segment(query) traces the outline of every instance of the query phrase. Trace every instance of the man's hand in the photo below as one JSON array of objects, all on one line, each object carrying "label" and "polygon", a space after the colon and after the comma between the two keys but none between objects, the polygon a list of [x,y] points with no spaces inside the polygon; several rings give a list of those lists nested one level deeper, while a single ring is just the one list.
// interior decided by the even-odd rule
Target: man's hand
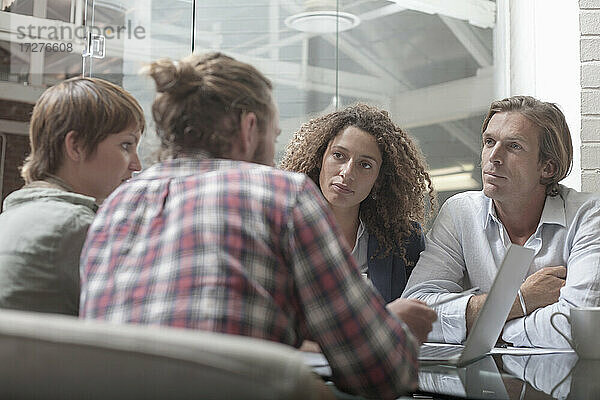
[{"label": "man's hand", "polygon": [[[557,302],[560,294],[560,290],[565,284],[566,272],[566,268],[562,266],[555,266],[542,268],[527,278],[520,288],[526,307],[528,315],[537,309]],[[468,334],[478,314],[486,299],[486,294],[471,297],[467,306],[466,317],[467,334]],[[523,312],[518,296],[514,302],[507,318],[507,321],[517,318],[523,317]]]},{"label": "man's hand", "polygon": [[304,340],[300,348],[299,349],[300,351],[309,352],[319,353],[322,352],[319,345],[315,342],[308,340]]},{"label": "man's hand", "polygon": [[421,344],[426,341],[427,336],[432,329],[432,324],[437,318],[437,314],[423,302],[415,299],[397,299],[386,305],[388,310],[399,318],[408,326],[412,333],[419,342]]},{"label": "man's hand", "polygon": [[557,302],[560,294],[560,289],[565,285],[566,269],[564,266],[556,266],[552,267],[546,267],[539,270],[527,278],[521,286],[521,292],[526,305],[527,315],[537,309]]}]

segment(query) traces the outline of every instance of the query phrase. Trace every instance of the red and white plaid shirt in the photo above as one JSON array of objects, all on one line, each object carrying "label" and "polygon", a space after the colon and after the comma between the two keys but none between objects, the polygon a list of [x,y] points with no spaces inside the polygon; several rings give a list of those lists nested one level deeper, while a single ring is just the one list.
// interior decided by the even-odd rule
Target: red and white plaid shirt
[{"label": "red and white plaid shirt", "polygon": [[117,189],[103,204],[90,228],[81,258],[82,295],[80,313],[83,318],[121,322],[165,325],[243,335],[299,346],[304,339],[312,339],[320,345],[330,364],[336,386],[346,392],[391,399],[416,387],[417,367],[417,344],[405,325],[388,312],[381,297],[363,280],[349,251],[338,239],[341,235],[319,190],[307,176],[240,161],[189,158],[171,160],[155,165]]}]

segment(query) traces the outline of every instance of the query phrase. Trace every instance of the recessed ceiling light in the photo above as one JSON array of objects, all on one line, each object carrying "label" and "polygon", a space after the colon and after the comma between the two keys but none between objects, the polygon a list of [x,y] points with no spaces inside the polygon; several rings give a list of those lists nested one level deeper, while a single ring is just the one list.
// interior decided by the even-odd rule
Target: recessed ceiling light
[{"label": "recessed ceiling light", "polygon": [[360,24],[360,18],[353,14],[344,12],[330,11],[309,11],[293,15],[285,19],[285,24],[289,27],[296,30],[309,33],[332,33],[345,31],[354,28]]}]

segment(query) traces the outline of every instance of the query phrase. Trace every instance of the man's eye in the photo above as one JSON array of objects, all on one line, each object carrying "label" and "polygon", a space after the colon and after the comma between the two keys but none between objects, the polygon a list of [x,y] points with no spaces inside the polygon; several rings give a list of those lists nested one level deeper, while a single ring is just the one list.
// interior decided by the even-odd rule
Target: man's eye
[{"label": "man's eye", "polygon": [[361,165],[363,168],[367,169],[371,169],[372,167],[372,165],[366,162],[362,162]]},{"label": "man's eye", "polygon": [[516,143],[512,143],[511,145],[511,149],[512,147],[513,149],[518,150],[522,149],[522,146]]},{"label": "man's eye", "polygon": [[343,155],[339,152],[333,152],[332,155],[335,159],[339,159],[343,158]]},{"label": "man's eye", "polygon": [[488,138],[489,139],[485,139],[484,142],[485,145],[492,145],[494,143],[493,140]]}]

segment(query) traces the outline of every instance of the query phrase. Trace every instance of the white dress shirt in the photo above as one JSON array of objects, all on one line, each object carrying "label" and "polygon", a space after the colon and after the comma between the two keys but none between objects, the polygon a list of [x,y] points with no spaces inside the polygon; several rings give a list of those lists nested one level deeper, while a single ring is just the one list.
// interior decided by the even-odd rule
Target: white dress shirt
[{"label": "white dress shirt", "polygon": [[368,248],[368,242],[369,236],[364,223],[360,219],[359,221],[360,223],[358,228],[356,240],[353,248],[351,253],[357,263],[357,265],[362,274],[364,275],[368,274],[368,258],[367,254]]},{"label": "white dress shirt", "polygon": [[[536,310],[524,318],[517,318],[507,322],[502,335],[504,340],[517,346],[568,347],[567,342],[550,326],[550,315],[558,311],[569,314],[569,307],[600,306],[600,198],[597,194],[581,193],[561,185],[559,195],[552,197],[548,196],[536,231],[529,237],[524,246],[535,250],[535,257],[527,275],[547,266],[567,266],[566,284],[561,290],[558,302]],[[448,292],[458,292],[478,285],[484,294],[489,291],[510,242],[508,234],[495,212],[492,201],[481,192],[471,191],[452,196],[441,208],[432,228],[426,237],[426,246],[408,282],[402,297],[417,298],[430,303],[448,296]],[[436,307],[438,318],[428,340],[452,343],[462,343],[466,337],[465,314],[470,295]],[[570,327],[565,318],[557,317],[555,322],[563,332],[570,334]]]}]

